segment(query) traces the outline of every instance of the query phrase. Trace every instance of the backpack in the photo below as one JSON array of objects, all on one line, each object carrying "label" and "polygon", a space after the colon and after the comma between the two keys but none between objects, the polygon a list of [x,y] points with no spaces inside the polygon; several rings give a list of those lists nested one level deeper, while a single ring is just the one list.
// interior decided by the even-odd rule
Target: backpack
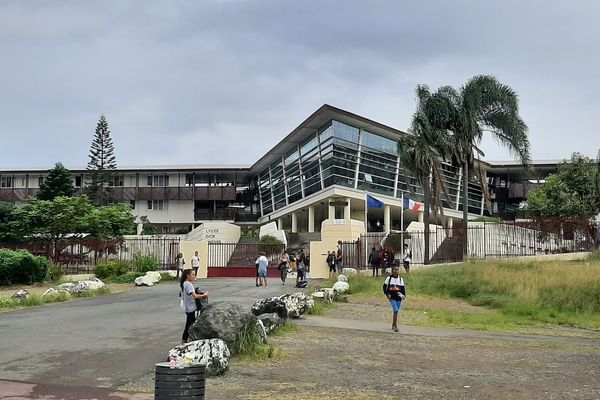
[{"label": "backpack", "polygon": [[300,281],[296,284],[296,288],[306,288],[308,284],[308,282],[306,281]]},{"label": "backpack", "polygon": [[[204,306],[208,305],[208,298],[204,298],[200,299],[195,299],[197,310],[197,311],[201,311]],[[198,294],[204,294],[204,292],[199,289],[201,288],[195,288],[195,293]]]}]

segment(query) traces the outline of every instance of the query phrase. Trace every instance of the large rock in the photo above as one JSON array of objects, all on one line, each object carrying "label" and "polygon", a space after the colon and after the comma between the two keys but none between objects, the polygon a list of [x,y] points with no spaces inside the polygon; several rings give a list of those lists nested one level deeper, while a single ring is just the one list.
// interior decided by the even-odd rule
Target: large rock
[{"label": "large rock", "polygon": [[226,342],[229,347],[234,346],[238,333],[245,329],[256,326],[257,317],[248,312],[246,308],[240,305],[227,302],[218,302],[209,304],[203,308],[203,311],[193,325],[189,328],[189,336],[190,340],[212,339],[215,338],[221,339]]},{"label": "large rock", "polygon": [[228,369],[229,359],[231,354],[227,345],[223,340],[217,339],[207,339],[189,342],[175,347],[169,351],[168,360],[172,357],[181,360],[187,355],[192,360],[192,364],[206,364],[208,375],[219,375],[224,373]]},{"label": "large rock", "polygon": [[357,270],[353,268],[343,268],[342,270],[342,274],[346,276],[346,277],[352,275],[357,275]]},{"label": "large rock", "polygon": [[159,283],[162,278],[160,272],[156,271],[149,271],[144,275],[146,276],[155,283]]},{"label": "large rock", "polygon": [[323,288],[311,294],[313,295],[311,296],[316,299],[320,299],[327,302],[332,303],[334,300],[334,290],[331,288]]},{"label": "large rock", "polygon": [[338,274],[337,281],[346,282],[348,281],[346,275],[340,274],[339,276]]},{"label": "large rock", "polygon": [[72,282],[66,282],[68,283],[64,283],[58,286],[58,290],[63,292],[74,293],[76,286],[78,285]]},{"label": "large rock", "polygon": [[298,292],[291,294],[285,294],[279,297],[281,301],[285,304],[287,311],[287,318],[298,318],[314,306],[314,299],[302,292]]},{"label": "large rock", "polygon": [[88,290],[95,290],[103,288],[106,286],[100,279],[96,278],[92,279],[94,280],[90,280],[80,281],[78,282],[74,289],[75,292],[80,292],[78,293],[84,292]]},{"label": "large rock", "polygon": [[29,297],[30,296],[30,292],[26,289],[21,289],[12,295],[11,298],[21,300],[23,300]]},{"label": "large rock", "polygon": [[134,284],[137,286],[152,286],[155,284],[154,280],[149,277],[148,275],[144,275],[144,276],[137,277],[134,281]]},{"label": "large rock", "polygon": [[265,330],[266,334],[270,334],[271,333],[285,322],[285,319],[281,318],[277,313],[269,313],[267,314],[262,314],[258,316],[258,319],[262,324]]},{"label": "large rock", "polygon": [[52,288],[48,288],[42,295],[42,297],[45,297],[53,295],[56,293],[58,293],[58,291],[51,287]]},{"label": "large rock", "polygon": [[337,281],[332,287],[334,291],[339,293],[343,293],[349,290],[349,284],[346,282]]},{"label": "large rock", "polygon": [[276,313],[280,318],[284,319],[288,317],[288,311],[285,303],[278,297],[269,297],[256,301],[251,308],[252,313],[257,316],[264,314],[269,314]]},{"label": "large rock", "polygon": [[267,343],[267,334],[266,329],[263,323],[260,319],[257,319],[256,325],[257,331],[257,333],[262,343]]}]

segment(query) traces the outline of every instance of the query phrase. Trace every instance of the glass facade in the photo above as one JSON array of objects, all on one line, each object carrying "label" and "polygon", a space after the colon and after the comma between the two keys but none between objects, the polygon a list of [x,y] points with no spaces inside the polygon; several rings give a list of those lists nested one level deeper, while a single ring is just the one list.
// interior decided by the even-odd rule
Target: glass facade
[{"label": "glass facade", "polygon": [[[416,178],[406,174],[398,158],[397,141],[349,125],[332,119],[292,148],[282,157],[260,173],[258,177],[262,215],[266,215],[285,206],[333,185],[338,185],[372,193],[377,193],[400,198],[403,194],[417,201],[423,201],[423,192]],[[442,195],[443,207],[462,210],[462,202],[460,198],[460,169],[448,164],[443,164],[442,171],[446,188],[453,202],[450,202]],[[482,191],[478,182],[469,182],[469,213],[482,214]]]}]

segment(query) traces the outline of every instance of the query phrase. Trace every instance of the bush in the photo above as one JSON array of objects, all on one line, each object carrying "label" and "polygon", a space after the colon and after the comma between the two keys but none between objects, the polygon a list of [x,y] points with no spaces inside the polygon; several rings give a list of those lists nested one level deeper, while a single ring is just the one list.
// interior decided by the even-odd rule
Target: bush
[{"label": "bush", "polygon": [[34,256],[26,250],[19,250],[15,251],[4,249],[0,249],[0,285],[21,284],[30,284],[34,282],[42,282],[46,277],[50,263],[48,259],[38,256]]},{"label": "bush", "polygon": [[265,235],[260,239],[260,243],[265,244],[283,244],[283,242],[273,236],[269,235]]},{"label": "bush", "polygon": [[60,280],[64,274],[61,268],[59,268],[61,267],[51,263],[49,267],[47,276],[48,280],[53,281],[55,282]]},{"label": "bush", "polygon": [[129,272],[127,272],[124,274],[116,276],[111,276],[107,278],[107,281],[114,283],[133,283],[138,276],[143,276],[145,273],[133,271]]},{"label": "bush", "polygon": [[122,261],[106,261],[98,263],[94,269],[94,275],[100,279],[104,279],[112,276],[116,276],[123,275],[131,270],[129,263]]},{"label": "bush", "polygon": [[159,264],[157,258],[152,255],[147,255],[135,254],[134,257],[133,267],[134,271],[138,272],[143,273],[150,271],[157,271]]}]

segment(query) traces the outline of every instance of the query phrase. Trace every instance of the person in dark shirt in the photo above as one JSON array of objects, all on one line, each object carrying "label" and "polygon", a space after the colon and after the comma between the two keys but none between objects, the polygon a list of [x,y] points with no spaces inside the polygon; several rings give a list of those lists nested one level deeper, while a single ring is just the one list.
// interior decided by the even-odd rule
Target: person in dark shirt
[{"label": "person in dark shirt", "polygon": [[377,276],[379,275],[379,271],[378,271],[380,263],[379,256],[379,252],[375,249],[377,248],[373,247],[370,254],[369,253],[368,262],[371,266],[373,271],[373,276]]}]

